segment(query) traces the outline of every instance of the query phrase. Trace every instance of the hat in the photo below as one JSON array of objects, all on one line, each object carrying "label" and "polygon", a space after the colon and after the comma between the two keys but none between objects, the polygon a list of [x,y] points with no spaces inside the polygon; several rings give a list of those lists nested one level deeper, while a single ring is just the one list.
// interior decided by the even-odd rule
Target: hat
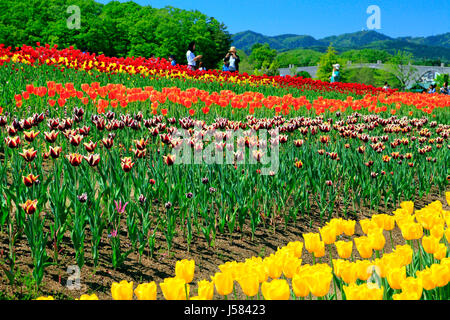
[{"label": "hat", "polygon": [[339,69],[340,67],[340,65],[338,64],[334,64],[333,67],[336,67],[334,68]]},{"label": "hat", "polygon": [[236,50],[237,52],[236,47],[232,46],[233,47],[230,47],[229,51],[231,51],[236,52]]}]

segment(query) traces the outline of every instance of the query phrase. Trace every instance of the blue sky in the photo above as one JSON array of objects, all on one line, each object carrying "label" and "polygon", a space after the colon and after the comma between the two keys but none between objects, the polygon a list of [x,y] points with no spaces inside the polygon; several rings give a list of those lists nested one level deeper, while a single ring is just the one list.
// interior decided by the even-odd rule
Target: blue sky
[{"label": "blue sky", "polygon": [[[198,10],[207,15],[215,18],[226,25],[230,33],[236,33],[241,31],[250,30],[271,36],[289,33],[310,35],[318,39],[328,36],[359,31],[367,29],[367,19],[372,15],[365,12],[370,5],[376,5],[380,8],[381,28],[377,31],[392,37],[407,36],[430,36],[450,32],[450,1],[401,0],[381,0],[377,1],[373,0],[280,0],[276,1],[272,0],[198,0],[194,1],[178,0],[134,0],[134,2],[144,5],[149,5],[156,8],[162,8],[168,5],[187,10]],[[105,3],[109,0],[97,0],[98,2]]]}]

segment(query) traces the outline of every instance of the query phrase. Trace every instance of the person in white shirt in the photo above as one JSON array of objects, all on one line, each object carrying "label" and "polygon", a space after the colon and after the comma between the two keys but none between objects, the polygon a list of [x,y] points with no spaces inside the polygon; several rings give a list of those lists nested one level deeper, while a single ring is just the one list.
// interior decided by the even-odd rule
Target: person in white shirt
[{"label": "person in white shirt", "polygon": [[193,41],[189,43],[188,50],[186,54],[188,64],[188,68],[191,70],[196,70],[196,61],[202,58],[202,55],[195,56],[194,52],[195,50],[195,41]]}]

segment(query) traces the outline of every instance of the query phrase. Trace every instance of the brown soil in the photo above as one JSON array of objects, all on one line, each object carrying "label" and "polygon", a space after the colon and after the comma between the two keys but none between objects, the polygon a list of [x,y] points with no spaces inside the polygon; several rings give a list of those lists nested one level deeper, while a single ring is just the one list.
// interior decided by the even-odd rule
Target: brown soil
[{"label": "brown soil", "polygon": [[[111,264],[111,249],[105,230],[100,249],[99,266],[94,271],[90,247],[90,238],[86,236],[85,258],[86,262],[81,271],[81,290],[70,290],[65,286],[68,277],[67,268],[71,265],[76,265],[75,257],[69,234],[65,236],[57,264],[46,267],[42,284],[37,292],[27,280],[32,278],[31,274],[33,265],[26,238],[22,237],[15,246],[17,254],[16,266],[20,271],[21,276],[17,277],[15,285],[10,284],[4,272],[0,269],[2,274],[0,282],[0,299],[28,299],[43,295],[51,295],[59,299],[74,299],[83,294],[96,293],[100,299],[111,299],[110,287],[112,283],[123,280],[134,281],[134,288],[139,283],[154,281],[159,284],[165,278],[175,276],[175,264],[178,259],[194,259],[196,264],[194,281],[191,285],[191,296],[197,295],[196,282],[203,279],[210,280],[210,276],[219,271],[218,266],[227,261],[242,261],[253,256],[266,257],[291,241],[303,241],[301,234],[309,232],[317,232],[319,227],[323,225],[318,216],[318,210],[313,206],[311,216],[298,217],[295,225],[291,222],[286,229],[281,219],[276,223],[275,233],[272,226],[259,227],[252,241],[250,228],[240,233],[236,232],[231,236],[227,234],[217,234],[214,248],[209,248],[203,236],[195,236],[187,253],[187,244],[181,230],[177,230],[179,235],[174,238],[174,246],[168,255],[164,234],[157,234],[155,253],[153,257],[149,257],[145,254],[139,263],[139,256],[134,253],[130,254],[122,267],[114,270]],[[434,192],[425,199],[415,200],[415,208],[419,209],[436,200],[440,200],[447,210],[445,196]],[[0,261],[5,262],[8,255],[8,241],[7,234],[4,229],[0,234]],[[130,245],[126,235],[126,229],[124,225],[120,234],[124,252]],[[397,227],[393,233],[394,245],[405,243]],[[311,257],[304,248],[302,257],[303,264],[312,263]],[[390,252],[391,245],[389,235],[385,233],[386,239],[386,252]],[[237,283],[235,283],[236,293],[239,300],[244,298]],[[362,210],[363,214],[355,218],[359,220],[370,216],[367,210]],[[49,242],[47,253],[51,260],[54,252]],[[354,235],[359,236],[363,234],[358,223]],[[161,290],[158,285],[158,299],[164,299]],[[393,210],[384,211],[384,207],[379,209],[379,213],[389,213]],[[215,293],[215,299],[222,299],[219,295]],[[329,262],[327,256],[321,262]],[[333,257],[337,257],[334,247]],[[354,254],[358,255],[355,247]]]}]

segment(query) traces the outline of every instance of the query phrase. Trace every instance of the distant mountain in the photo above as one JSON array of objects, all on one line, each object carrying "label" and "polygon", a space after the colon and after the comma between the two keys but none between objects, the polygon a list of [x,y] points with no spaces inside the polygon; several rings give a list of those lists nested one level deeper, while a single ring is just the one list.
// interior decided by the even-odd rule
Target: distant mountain
[{"label": "distant mountain", "polygon": [[286,34],[277,36],[267,36],[251,31],[245,31],[232,35],[233,45],[249,54],[253,45],[257,43],[268,43],[270,47],[279,51],[284,51],[288,50],[302,47],[323,46],[324,44],[311,36],[305,35]]},{"label": "distant mountain", "polygon": [[450,32],[443,34],[434,36],[424,37],[400,37],[396,39],[399,40],[411,42],[417,44],[421,44],[431,46],[437,46],[441,47],[450,48]]},{"label": "distant mountain", "polygon": [[252,46],[256,43],[268,43],[273,48],[280,52],[283,52],[295,49],[312,49],[323,53],[331,43],[337,50],[342,52],[355,49],[362,49],[367,48],[385,50],[392,54],[399,50],[407,51],[412,53],[416,59],[439,59],[442,61],[450,61],[450,32],[445,34],[427,37],[406,37],[392,38],[376,31],[362,31],[317,39],[308,35],[303,35],[287,34],[276,36],[267,36],[251,31],[245,31],[232,35],[233,45],[249,54]]},{"label": "distant mountain", "polygon": [[367,45],[375,41],[392,40],[392,38],[380,33],[373,31],[359,31],[361,32],[349,33],[344,34],[337,36],[331,36],[318,40],[323,43],[327,46],[332,43],[334,47],[359,47]]}]

